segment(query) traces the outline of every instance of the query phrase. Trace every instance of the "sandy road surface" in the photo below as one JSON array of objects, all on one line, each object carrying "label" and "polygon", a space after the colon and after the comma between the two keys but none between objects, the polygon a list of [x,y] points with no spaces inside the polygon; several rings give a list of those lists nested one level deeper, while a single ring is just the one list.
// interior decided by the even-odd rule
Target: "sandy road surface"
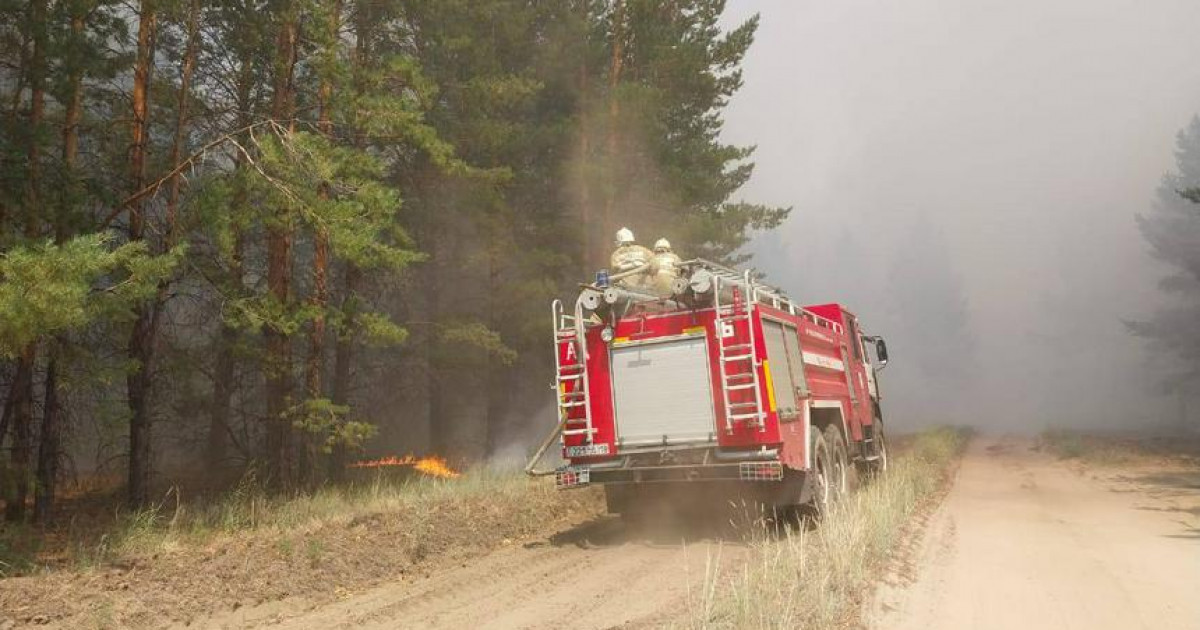
[{"label": "sandy road surface", "polygon": [[[1200,469],[1153,467],[1084,470],[1033,450],[1031,439],[980,438],[970,446],[953,487],[907,558],[914,569],[898,583],[883,585],[865,615],[873,630],[1057,629],[1126,630],[1139,628],[1200,630]],[[395,580],[329,604],[287,600],[244,609],[192,624],[191,628],[649,628],[680,621],[698,606],[715,562],[723,571],[741,565],[749,552],[735,531],[712,531],[712,525],[663,527],[651,530],[630,529],[614,518],[603,517],[554,535],[511,546],[469,562]]]},{"label": "sandy road surface", "polygon": [[632,531],[615,518],[605,517],[546,539],[504,549],[477,560],[413,579],[398,580],[330,604],[314,607],[291,600],[235,612],[191,626],[209,628],[269,627],[274,628],[576,628],[657,627],[687,614],[690,606],[698,606],[709,570],[736,565],[748,550],[731,532],[680,532],[677,527]]},{"label": "sandy road surface", "polygon": [[1140,628],[1200,630],[1200,471],[1181,469],[1080,469],[1033,451],[1029,440],[980,438],[970,448],[953,489],[930,522],[914,559],[918,574],[910,585],[885,587],[873,603],[870,626],[878,630],[1047,629],[1128,630]]}]

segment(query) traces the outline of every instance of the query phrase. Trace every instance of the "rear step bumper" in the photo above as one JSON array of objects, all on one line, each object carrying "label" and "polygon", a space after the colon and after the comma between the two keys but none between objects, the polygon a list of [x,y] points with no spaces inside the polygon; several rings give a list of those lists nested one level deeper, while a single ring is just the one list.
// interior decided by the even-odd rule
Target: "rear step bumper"
[{"label": "rear step bumper", "polygon": [[775,482],[783,480],[783,464],[778,461],[744,461],[736,462],[689,465],[622,467],[618,468],[586,465],[567,466],[556,471],[556,488],[561,489],[577,488],[595,484],[686,483],[690,482],[721,481]]}]

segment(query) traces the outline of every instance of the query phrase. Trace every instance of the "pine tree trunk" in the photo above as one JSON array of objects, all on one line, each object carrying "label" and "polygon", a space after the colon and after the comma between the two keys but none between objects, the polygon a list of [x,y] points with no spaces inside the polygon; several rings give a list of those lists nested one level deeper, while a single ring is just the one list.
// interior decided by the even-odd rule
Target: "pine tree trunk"
[{"label": "pine tree trunk", "polygon": [[[63,139],[63,164],[70,180],[71,188],[70,192],[74,193],[75,183],[75,168],[78,152],[79,124],[81,119],[83,92],[82,88],[83,66],[82,52],[78,47],[82,47],[85,25],[85,16],[80,14],[71,15],[71,49],[68,53],[69,57],[69,95],[65,108],[62,133]],[[68,202],[75,201],[68,198]]]},{"label": "pine tree trunk", "polygon": [[220,333],[218,353],[215,363],[215,370],[213,388],[213,397],[210,409],[205,458],[209,470],[219,470],[225,465],[229,440],[229,417],[232,411],[233,381],[234,377],[233,373],[237,368],[234,348],[237,342],[237,330],[229,326],[222,325]]},{"label": "pine tree trunk", "polygon": [[[180,164],[186,144],[191,93],[191,83],[194,71],[199,35],[199,14],[200,10],[198,0],[191,0],[187,24],[187,42],[180,68],[180,85],[177,93],[175,131],[170,152],[170,162],[172,169],[176,169]],[[177,238],[177,213],[182,181],[181,174],[177,173],[170,178],[166,205],[167,239],[163,248],[165,252],[175,245]],[[160,286],[159,295],[160,300],[165,290],[165,286]]]},{"label": "pine tree trunk", "polygon": [[[284,488],[290,487],[294,484],[293,439],[289,416],[292,360],[291,343],[289,336],[282,331],[269,326],[265,330],[267,358],[266,377],[267,446],[268,466],[272,484]],[[291,231],[284,226],[274,226],[268,230],[268,269],[267,278],[268,290],[272,298],[282,305],[288,304],[290,290]]]},{"label": "pine tree trunk", "polygon": [[41,523],[50,523],[55,497],[61,439],[63,428],[63,412],[60,399],[57,349],[52,348],[49,355],[44,386],[45,392],[43,418],[38,456],[33,521]]},{"label": "pine tree trunk", "polygon": [[[11,424],[13,412],[11,402],[16,391],[15,380],[17,363],[13,363],[13,379],[9,384],[9,391],[5,398],[5,403],[2,410],[0,410],[0,451],[2,451],[4,442],[8,436],[9,428]],[[0,470],[4,470],[1,465]]]},{"label": "pine tree trunk", "polygon": [[[295,484],[294,437],[289,418],[292,358],[290,337],[278,327],[268,325],[265,330],[267,361],[266,369],[267,457],[270,480],[276,487],[287,488]],[[297,28],[296,8],[290,5],[282,7],[283,14],[277,39],[272,109],[272,117],[281,123],[287,122],[290,128],[293,114],[292,82],[296,56]],[[292,264],[292,239],[291,218],[285,208],[278,208],[267,227],[267,291],[281,308],[289,305]]]},{"label": "pine tree trunk", "polygon": [[[588,56],[589,44],[585,37],[581,49],[582,51],[578,77],[579,139],[578,153],[579,174],[579,207],[582,235],[582,252],[583,278],[595,271],[593,267],[600,258],[595,250],[591,211],[591,170],[589,166],[591,158],[591,129]],[[591,22],[590,0],[582,0],[581,4],[583,31],[585,35]]]},{"label": "pine tree trunk", "polygon": [[[65,104],[62,133],[62,163],[67,182],[64,188],[64,198],[55,215],[55,241],[61,245],[68,236],[68,213],[76,204],[77,178],[75,171],[78,152],[78,128],[82,113],[82,94],[83,60],[80,53],[86,18],[81,12],[71,15],[69,47],[67,57],[69,94]],[[50,522],[55,496],[64,419],[59,388],[59,342],[49,345],[44,391],[43,418],[38,455],[34,511],[34,521],[44,523]]]},{"label": "pine tree trunk", "polygon": [[[235,348],[239,334],[236,329],[222,322],[213,385],[213,398],[211,406],[206,453],[206,460],[210,468],[215,470],[225,465],[226,456],[230,433],[229,419],[232,414],[232,400],[235,389],[234,374],[237,367]],[[242,58],[236,85],[239,114],[237,128],[245,128],[249,123],[254,83],[253,62],[248,58]],[[244,269],[243,264],[244,236],[235,224],[232,251],[227,280],[235,295],[240,295],[244,289]],[[231,212],[238,212],[247,207],[246,189],[236,175]],[[234,173],[241,173],[245,166],[245,156],[238,152],[234,165]]]},{"label": "pine tree trunk", "polygon": [[[131,506],[137,507],[147,503],[151,473],[151,425],[150,394],[153,371],[153,358],[154,342],[152,335],[153,305],[141,304],[134,308],[136,315],[128,345],[128,356],[136,365],[127,377],[127,389],[130,412],[128,499]],[[143,0],[140,5],[136,57],[132,95],[132,137],[130,153],[130,190],[133,195],[145,186],[149,117],[149,92],[154,59],[154,48],[157,26],[157,17],[152,0]],[[145,239],[145,220],[143,202],[139,199],[129,205],[129,233],[131,242]]]},{"label": "pine tree trunk", "polygon": [[[210,469],[218,470],[226,464],[227,451],[230,435],[229,417],[232,413],[232,400],[235,389],[234,381],[237,364],[235,350],[239,334],[236,328],[222,323],[219,338],[213,386],[213,399],[211,405],[205,459]],[[229,283],[240,290],[243,282],[243,266],[242,262],[244,243],[240,233],[234,236],[233,252],[229,272]],[[235,202],[235,208],[241,206]]]},{"label": "pine tree trunk", "polygon": [[[328,301],[327,278],[329,247],[328,234],[325,228],[318,227],[314,236],[313,287],[309,302],[314,311],[309,334],[309,345],[305,369],[305,389],[308,400],[323,399],[322,376],[326,329],[325,311]],[[300,436],[301,453],[301,473],[306,479],[315,475],[316,450],[315,435],[306,429]]]},{"label": "pine tree trunk", "polygon": [[[499,437],[503,431],[507,378],[509,366],[504,365],[489,354],[485,364],[485,398],[484,453],[485,457],[493,455],[498,445]],[[489,246],[488,267],[488,281],[486,289],[488,314],[487,323],[490,330],[499,332],[502,323],[496,315],[500,305],[496,303],[501,283],[499,258],[500,254],[494,246]]]},{"label": "pine tree trunk", "polygon": [[9,521],[23,521],[28,496],[29,484],[29,467],[31,451],[31,437],[33,408],[33,375],[36,357],[36,346],[30,343],[18,358],[16,370],[5,409],[5,414],[11,418],[12,439],[11,460],[14,483],[13,492],[7,499],[5,518]]},{"label": "pine tree trunk", "polygon": [[[141,505],[146,502],[151,473],[151,404],[154,386],[153,371],[159,332],[170,285],[170,279],[163,279],[158,285],[154,296],[148,305],[144,305],[135,324],[130,344],[131,356],[140,363],[141,369],[130,377],[131,432],[130,487],[130,501],[132,505]],[[177,96],[176,126],[170,153],[170,162],[172,169],[179,165],[185,144],[191,83],[198,41],[198,3],[192,0],[187,26],[188,36],[180,72],[180,85]],[[141,190],[145,179],[145,160],[147,152],[149,112],[148,92],[154,63],[155,17],[152,12],[150,16],[149,50],[147,55],[140,104],[136,75],[134,94],[135,126],[141,126],[141,146],[136,141],[139,135],[135,130],[134,150],[141,153],[134,166],[134,192]],[[175,244],[177,237],[177,211],[181,185],[177,174],[169,179],[166,206],[166,232],[160,252],[166,254]],[[131,207],[131,233],[133,216],[136,212],[142,224],[137,238],[144,238],[144,219],[142,205],[138,200],[136,211]],[[139,25],[139,53],[138,74],[142,73],[142,33]]]},{"label": "pine tree trunk", "polygon": [[[39,237],[39,218],[42,211],[40,167],[41,154],[39,132],[44,120],[45,96],[47,29],[47,0],[32,0],[29,6],[29,24],[33,46],[28,69],[31,94],[28,128],[27,171],[24,206],[26,239],[33,240]],[[15,482],[14,493],[6,507],[6,518],[11,521],[23,520],[28,497],[32,448],[33,401],[33,376],[36,365],[36,343],[31,343],[23,349],[18,359],[16,373],[5,412],[10,418],[13,439],[11,459]]]},{"label": "pine tree trunk", "polygon": [[[344,292],[340,301],[339,310],[346,315],[347,328],[338,335],[335,346],[335,358],[331,397],[331,403],[342,406],[348,405],[351,382],[351,367],[353,363],[355,338],[357,330],[353,320],[354,303],[361,278],[361,273],[353,264],[347,264],[344,280]],[[346,462],[347,449],[344,443],[337,442],[333,447],[329,461],[329,477],[333,482],[343,481]]]},{"label": "pine tree trunk", "polygon": [[[425,354],[426,370],[426,388],[429,404],[429,432],[431,447],[435,453],[446,454],[450,445],[449,441],[453,432],[450,421],[444,411],[443,393],[440,384],[440,367],[434,359],[434,346],[438,336],[434,329],[426,337],[426,342],[422,350]],[[435,243],[431,241],[427,250],[430,262],[424,265],[423,295],[427,301],[426,309],[428,321],[436,323],[443,320],[441,309],[441,279],[437,274],[438,261]]]},{"label": "pine tree trunk", "polygon": [[[355,343],[358,330],[355,321],[355,312],[358,298],[357,294],[362,280],[362,271],[353,264],[346,262],[342,292],[337,309],[341,312],[345,328],[339,331],[335,341],[333,378],[331,386],[331,403],[340,406],[349,406],[353,362],[355,358]],[[366,70],[371,61],[370,52],[371,29],[374,25],[368,4],[360,2],[355,5],[354,16],[355,43],[353,53],[354,64],[353,73],[354,89],[361,94]],[[334,444],[328,462],[328,476],[331,481],[338,482],[344,480],[348,454],[346,445],[339,441]],[[355,144],[362,148],[357,126],[359,121],[355,120],[355,127],[352,131]]]},{"label": "pine tree trunk", "polygon": [[[322,377],[326,330],[326,310],[328,302],[327,280],[329,259],[329,236],[327,228],[319,223],[314,229],[313,287],[309,302],[314,311],[309,334],[309,348],[306,364],[306,395],[311,400],[323,398]],[[333,130],[330,108],[333,89],[332,77],[326,72],[322,72],[318,89],[318,131],[328,138],[332,138]],[[340,0],[332,0],[330,10],[327,36],[330,49],[325,52],[330,58],[336,54],[342,6]],[[305,457],[310,462],[316,462],[316,450],[311,432],[305,432],[303,442]],[[324,201],[329,198],[328,187],[323,187],[319,195]],[[304,470],[305,475],[316,475],[311,463]]]},{"label": "pine tree trunk", "polygon": [[605,202],[603,229],[610,232],[616,229],[613,217],[619,181],[617,174],[620,163],[619,148],[619,134],[620,102],[618,94],[623,65],[624,53],[625,0],[616,0],[612,30],[612,46],[609,73],[609,119],[607,127],[607,165],[608,183]]}]

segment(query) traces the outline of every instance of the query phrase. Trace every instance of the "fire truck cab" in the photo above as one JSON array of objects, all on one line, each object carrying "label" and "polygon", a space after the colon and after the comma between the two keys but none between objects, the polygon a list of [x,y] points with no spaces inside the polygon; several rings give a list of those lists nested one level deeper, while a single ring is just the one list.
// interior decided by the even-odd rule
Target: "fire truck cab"
[{"label": "fire truck cab", "polygon": [[764,505],[784,508],[808,504],[822,510],[848,489],[850,465],[865,471],[883,470],[887,464],[877,371],[887,363],[884,340],[865,334],[856,316],[839,304],[796,305],[779,290],[758,281],[753,275],[700,259],[681,262],[671,297],[612,284],[600,273],[595,284],[584,285],[571,310],[557,299],[552,306],[556,355],[554,380],[560,424],[531,463],[529,471],[558,435],[565,464],[554,471],[558,489],[604,484],[610,512],[627,513],[649,494],[678,491],[678,484],[693,484],[709,494],[752,500]]}]

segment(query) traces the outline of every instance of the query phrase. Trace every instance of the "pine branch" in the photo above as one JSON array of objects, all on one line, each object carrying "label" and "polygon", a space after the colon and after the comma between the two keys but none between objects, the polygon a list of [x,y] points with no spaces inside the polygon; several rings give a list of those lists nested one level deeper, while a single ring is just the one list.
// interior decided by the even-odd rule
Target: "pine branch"
[{"label": "pine branch", "polygon": [[156,193],[173,178],[205,157],[212,151],[226,144],[234,146],[256,169],[262,175],[274,183],[273,179],[266,175],[243,146],[236,141],[236,137],[244,133],[249,133],[253,139],[253,131],[258,127],[269,126],[274,130],[281,127],[273,120],[264,120],[240,128],[222,135],[206,144],[190,155],[155,181],[136,192],[115,206],[100,224],[98,230],[105,230],[125,211],[134,203],[148,196]]}]

